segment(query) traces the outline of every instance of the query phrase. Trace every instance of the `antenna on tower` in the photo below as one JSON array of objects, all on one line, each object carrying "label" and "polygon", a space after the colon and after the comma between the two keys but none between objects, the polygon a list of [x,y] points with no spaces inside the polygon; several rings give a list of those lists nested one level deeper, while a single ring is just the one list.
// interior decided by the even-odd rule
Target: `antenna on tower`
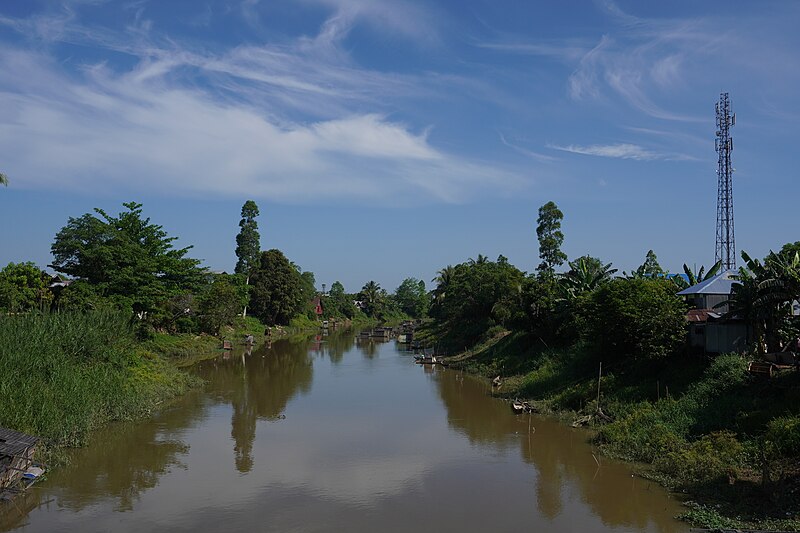
[{"label": "antenna on tower", "polygon": [[716,222],[716,235],[715,262],[721,261],[723,270],[736,269],[736,255],[734,229],[732,177],[731,153],[733,149],[733,144],[729,129],[735,124],[735,115],[731,114],[729,94],[725,92],[720,94],[720,98],[716,106],[716,122],[717,126],[715,148],[718,153],[718,188]]}]

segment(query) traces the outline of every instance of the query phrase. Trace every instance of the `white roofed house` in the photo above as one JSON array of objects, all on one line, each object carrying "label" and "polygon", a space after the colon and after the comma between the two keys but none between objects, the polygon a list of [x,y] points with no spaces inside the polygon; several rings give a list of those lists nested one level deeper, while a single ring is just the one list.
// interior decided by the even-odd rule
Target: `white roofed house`
[{"label": "white roofed house", "polygon": [[689,347],[691,351],[716,354],[745,351],[750,338],[748,326],[745,321],[737,317],[725,317],[728,310],[727,302],[730,298],[733,287],[737,282],[735,277],[737,272],[733,270],[728,270],[677,293],[685,298],[690,307],[686,317],[689,324]]}]

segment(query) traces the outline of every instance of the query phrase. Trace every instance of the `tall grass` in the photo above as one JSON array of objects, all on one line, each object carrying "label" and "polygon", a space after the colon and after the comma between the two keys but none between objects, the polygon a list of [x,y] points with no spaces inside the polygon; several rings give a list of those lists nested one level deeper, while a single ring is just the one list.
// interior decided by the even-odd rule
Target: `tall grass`
[{"label": "tall grass", "polygon": [[129,316],[121,312],[97,311],[84,314],[78,313],[29,314],[20,316],[0,317],[0,425],[44,437],[50,444],[71,446],[83,444],[91,429],[110,420],[129,419],[147,413],[161,398],[184,391],[189,378],[157,357],[142,351],[135,340]]}]

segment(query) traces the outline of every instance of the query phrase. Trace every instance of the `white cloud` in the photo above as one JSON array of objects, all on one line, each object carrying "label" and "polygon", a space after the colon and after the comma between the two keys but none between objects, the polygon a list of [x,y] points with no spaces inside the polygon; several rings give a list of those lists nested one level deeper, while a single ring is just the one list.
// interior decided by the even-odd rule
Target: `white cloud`
[{"label": "white cloud", "polygon": [[643,160],[669,159],[668,157],[634,144],[620,143],[621,144],[580,146],[578,145],[548,145],[548,147],[557,150],[578,154],[613,158]]},{"label": "white cloud", "polygon": [[[459,202],[485,191],[513,189],[519,182],[511,174],[478,162],[471,162],[439,150],[429,142],[426,132],[416,133],[405,125],[375,113],[352,113],[342,116],[299,122],[271,115],[249,99],[249,93],[241,90],[223,101],[206,91],[172,81],[174,68],[197,64],[212,71],[233,70],[238,61],[229,59],[196,61],[198,57],[182,53],[142,62],[129,72],[115,73],[101,65],[89,68],[81,79],[65,75],[54,62],[39,54],[5,49],[0,54],[0,156],[19,187],[155,190],[177,193],[249,194],[280,201],[305,202],[329,198],[394,202],[401,198],[415,197],[431,201]],[[288,98],[347,101],[347,97],[336,98],[337,87],[285,77],[278,67],[264,70],[264,80]],[[252,78],[259,69],[252,68],[240,74]],[[356,73],[356,77],[369,77],[369,73]],[[349,83],[344,76],[338,86]]]}]

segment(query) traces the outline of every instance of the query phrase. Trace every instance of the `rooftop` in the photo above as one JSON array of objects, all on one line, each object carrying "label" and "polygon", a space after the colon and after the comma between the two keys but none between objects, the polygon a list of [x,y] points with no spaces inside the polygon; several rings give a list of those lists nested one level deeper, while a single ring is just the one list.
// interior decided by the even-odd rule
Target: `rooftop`
[{"label": "rooftop", "polygon": [[681,291],[677,293],[679,296],[701,294],[707,294],[730,295],[733,284],[738,282],[733,278],[738,272],[734,270],[728,270],[704,281]]}]

